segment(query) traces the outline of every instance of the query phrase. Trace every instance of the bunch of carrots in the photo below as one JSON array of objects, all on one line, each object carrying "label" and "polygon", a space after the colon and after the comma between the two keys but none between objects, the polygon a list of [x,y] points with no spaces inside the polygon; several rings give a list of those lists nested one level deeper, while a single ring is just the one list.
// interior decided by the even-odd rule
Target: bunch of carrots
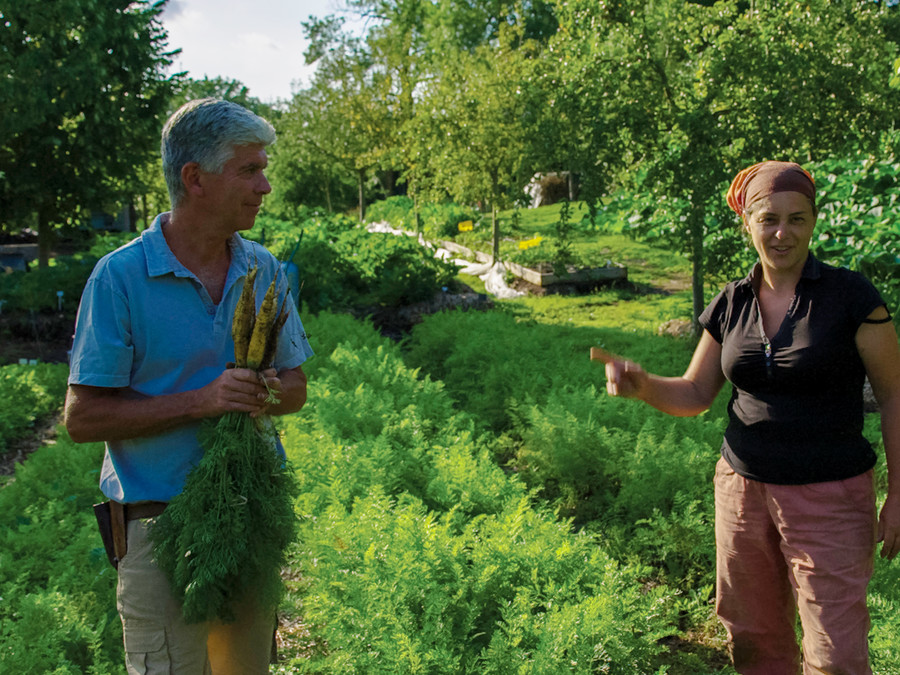
[{"label": "bunch of carrots", "polygon": [[[158,565],[166,573],[176,595],[181,601],[185,621],[234,620],[236,607],[251,599],[274,609],[283,591],[280,573],[288,545],[295,539],[297,527],[293,504],[298,484],[279,447],[275,426],[269,417],[252,418],[248,413],[233,412],[203,423],[199,438],[205,454],[188,476],[183,491],[174,498],[150,529]],[[258,269],[254,266],[249,271],[233,318],[232,333],[235,346],[235,366],[260,372],[272,366],[279,334],[287,318],[288,290],[278,308],[278,275],[268,287],[257,314],[255,284]],[[269,402],[278,402],[271,391]]]}]

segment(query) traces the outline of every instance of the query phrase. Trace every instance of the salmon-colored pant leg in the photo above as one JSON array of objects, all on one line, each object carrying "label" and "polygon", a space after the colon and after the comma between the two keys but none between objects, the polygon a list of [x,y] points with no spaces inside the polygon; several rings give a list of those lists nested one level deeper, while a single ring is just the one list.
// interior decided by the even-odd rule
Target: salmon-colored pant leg
[{"label": "salmon-colored pant leg", "polygon": [[[872,471],[846,480],[804,485],[777,485],[748,480],[735,473],[724,460],[719,460],[716,475],[717,613],[727,631],[734,667],[741,675],[796,675],[801,672],[805,675],[870,675],[867,636],[870,625],[865,593],[873,571],[877,522]],[[798,612],[802,630],[802,656],[795,637]]]}]

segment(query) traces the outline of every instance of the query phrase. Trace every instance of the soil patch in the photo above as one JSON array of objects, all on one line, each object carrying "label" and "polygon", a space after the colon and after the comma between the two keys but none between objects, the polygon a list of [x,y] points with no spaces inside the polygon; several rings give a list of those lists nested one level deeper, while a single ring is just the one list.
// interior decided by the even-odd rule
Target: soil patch
[{"label": "soil patch", "polygon": [[447,310],[459,309],[464,311],[473,310],[485,310],[493,307],[493,300],[487,295],[476,292],[464,284],[455,283],[453,288],[436,292],[430,299],[408,305],[393,307],[363,307],[352,309],[351,314],[358,318],[369,318],[383,336],[396,340],[400,340],[407,336],[414,326],[422,321],[425,316]]},{"label": "soil patch", "polygon": [[49,363],[66,363],[73,333],[75,316],[67,313],[37,313],[17,312],[0,314],[0,365],[15,364],[22,359],[39,361]]},{"label": "soil patch", "polygon": [[634,288],[634,284],[626,280],[619,280],[596,282],[558,282],[545,286],[536,285],[520,277],[515,277],[509,284],[512,289],[537,296],[556,295],[584,295],[595,291],[601,288]]}]

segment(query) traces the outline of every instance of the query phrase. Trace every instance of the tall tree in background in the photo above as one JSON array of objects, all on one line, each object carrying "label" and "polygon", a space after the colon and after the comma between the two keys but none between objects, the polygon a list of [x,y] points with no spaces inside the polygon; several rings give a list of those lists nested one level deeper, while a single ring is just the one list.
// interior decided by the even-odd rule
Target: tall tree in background
[{"label": "tall tree in background", "polygon": [[312,90],[296,92],[286,113],[277,121],[278,141],[272,147],[268,175],[274,191],[266,200],[266,212],[270,210],[281,219],[299,221],[301,210],[297,207],[325,208],[329,213],[343,210],[359,200],[358,173],[344,166],[343,161],[353,162],[354,157],[345,157],[333,147],[329,146],[329,130],[321,116],[327,117],[329,111],[324,109]]},{"label": "tall tree in background", "polygon": [[0,69],[6,75],[0,79],[0,214],[5,228],[14,228],[32,213],[37,213],[41,265],[48,261],[53,226],[70,222],[81,209],[100,206],[139,192],[133,167],[145,164],[157,147],[161,113],[165,111],[172,81],[164,75],[172,54],[166,52],[166,36],[157,19],[163,3],[125,0],[8,0],[0,11]]},{"label": "tall tree in background", "polygon": [[330,16],[323,19],[312,17],[304,25],[310,44],[306,54],[307,63],[318,65],[310,88],[296,95],[285,116],[284,127],[312,152],[316,163],[327,167],[330,174],[336,165],[353,174],[358,186],[359,220],[365,217],[366,181],[373,171],[390,163],[390,153],[395,143],[399,105],[391,74],[376,59],[371,45],[367,40],[344,32],[342,18]]},{"label": "tall tree in background", "polygon": [[418,170],[428,177],[431,195],[437,199],[447,194],[460,203],[480,203],[491,210],[495,259],[498,243],[497,209],[509,206],[518,190],[533,172],[527,164],[531,115],[536,104],[527,88],[538,47],[534,41],[523,40],[520,27],[503,25],[496,46],[482,45],[471,52],[459,52],[444,66],[443,77],[431,83],[419,104],[410,140],[412,150],[409,154],[419,159]]}]

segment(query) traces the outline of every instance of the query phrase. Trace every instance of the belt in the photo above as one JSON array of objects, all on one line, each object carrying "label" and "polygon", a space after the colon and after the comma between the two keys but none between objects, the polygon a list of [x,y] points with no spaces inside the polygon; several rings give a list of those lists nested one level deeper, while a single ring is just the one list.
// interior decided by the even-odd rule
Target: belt
[{"label": "belt", "polygon": [[152,501],[125,505],[125,520],[130,521],[151,518],[161,515],[167,506],[167,502],[160,502]]}]

